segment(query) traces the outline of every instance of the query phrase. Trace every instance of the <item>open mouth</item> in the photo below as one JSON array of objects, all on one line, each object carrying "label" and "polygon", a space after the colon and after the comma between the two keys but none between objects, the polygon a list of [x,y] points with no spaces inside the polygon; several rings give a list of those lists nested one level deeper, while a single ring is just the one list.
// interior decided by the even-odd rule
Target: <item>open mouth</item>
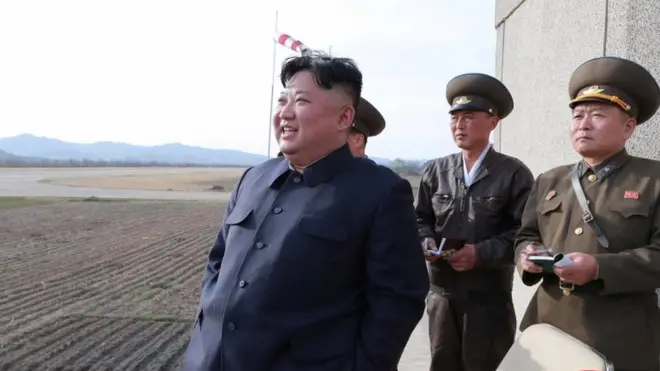
[{"label": "open mouth", "polygon": [[281,135],[281,139],[289,139],[293,137],[297,134],[298,130],[293,128],[289,126],[285,126],[282,128]]}]

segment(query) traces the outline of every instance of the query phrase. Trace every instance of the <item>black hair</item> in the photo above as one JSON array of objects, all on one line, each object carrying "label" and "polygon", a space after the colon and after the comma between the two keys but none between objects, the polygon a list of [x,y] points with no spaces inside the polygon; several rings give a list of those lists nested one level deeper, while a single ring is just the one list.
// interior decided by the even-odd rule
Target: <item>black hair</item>
[{"label": "black hair", "polygon": [[289,57],[283,62],[280,75],[280,79],[283,86],[287,84],[296,73],[303,71],[308,71],[312,73],[317,85],[327,90],[331,89],[336,86],[343,88],[351,97],[353,101],[353,105],[356,110],[360,100],[363,82],[362,81],[362,74],[357,65],[353,59],[332,57],[320,51],[315,51],[308,55]]}]

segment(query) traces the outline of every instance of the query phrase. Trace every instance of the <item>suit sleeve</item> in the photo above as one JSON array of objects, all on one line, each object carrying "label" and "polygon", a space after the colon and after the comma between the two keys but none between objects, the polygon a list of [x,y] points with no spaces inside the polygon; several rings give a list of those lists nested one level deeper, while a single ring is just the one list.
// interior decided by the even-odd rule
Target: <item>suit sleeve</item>
[{"label": "suit sleeve", "polygon": [[645,246],[617,253],[599,254],[595,255],[598,265],[598,280],[602,281],[603,287],[601,294],[606,295],[629,293],[654,292],[660,286],[660,200],[656,200],[655,208],[653,215],[649,244]]},{"label": "suit sleeve", "polygon": [[523,165],[513,174],[507,206],[506,215],[508,226],[505,231],[491,238],[476,244],[476,248],[478,255],[478,261],[479,267],[488,269],[497,268],[514,265],[514,241],[516,233],[521,225],[521,221],[527,200],[534,183],[534,178],[531,172],[527,167]]},{"label": "suit sleeve", "polygon": [[417,226],[420,237],[421,240],[428,237],[435,238],[435,228],[436,220],[435,213],[433,209],[432,201],[433,191],[430,189],[428,180],[430,175],[430,169],[433,164],[429,164],[425,170],[420,180],[415,207]]},{"label": "suit sleeve", "polygon": [[227,205],[221,226],[214,243],[208,255],[208,260],[204,272],[202,283],[202,295],[209,284],[216,276],[220,268],[224,256],[226,239],[228,230],[228,226],[225,222],[227,217],[233,210],[238,198],[240,187],[246,175],[251,168],[248,168],[242,175],[231,194],[230,199]]},{"label": "suit sleeve", "polygon": [[429,288],[429,283],[423,251],[419,247],[419,238],[415,218],[412,189],[408,181],[399,179],[376,211],[367,243],[366,260],[367,287],[366,291],[368,307],[362,323],[356,351],[355,370],[366,371],[394,370],[412,332],[422,317]]},{"label": "suit sleeve", "polygon": [[516,234],[514,244],[515,248],[514,257],[517,269],[521,277],[523,283],[528,286],[532,286],[539,282],[543,277],[543,273],[532,273],[522,270],[520,263],[520,254],[524,247],[533,242],[542,242],[538,222],[537,209],[540,180],[540,176],[532,187],[524,207],[521,219],[521,225]]}]

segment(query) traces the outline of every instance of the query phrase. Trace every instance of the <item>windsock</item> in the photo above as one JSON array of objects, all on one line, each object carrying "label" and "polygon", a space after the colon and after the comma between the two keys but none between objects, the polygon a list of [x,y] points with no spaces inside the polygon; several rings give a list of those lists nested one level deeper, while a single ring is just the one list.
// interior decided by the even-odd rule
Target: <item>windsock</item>
[{"label": "windsock", "polygon": [[288,34],[280,33],[276,33],[274,39],[278,44],[285,46],[293,51],[301,53],[302,55],[306,55],[310,53],[311,49],[309,48],[300,41],[295,39]]}]

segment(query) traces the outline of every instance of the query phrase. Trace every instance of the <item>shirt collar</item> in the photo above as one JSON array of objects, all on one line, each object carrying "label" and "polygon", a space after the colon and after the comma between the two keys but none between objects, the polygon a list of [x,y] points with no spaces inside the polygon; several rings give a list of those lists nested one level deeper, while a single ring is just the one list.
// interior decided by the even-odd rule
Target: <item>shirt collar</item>
[{"label": "shirt collar", "polygon": [[[329,181],[349,163],[353,158],[349,148],[348,143],[344,145],[306,167],[302,172],[302,177],[305,184],[310,187],[314,187],[318,185]],[[270,174],[269,182],[269,186],[273,187],[277,185],[292,172],[296,171],[288,160],[282,158]]]},{"label": "shirt collar", "polygon": [[464,181],[468,187],[471,185],[474,178],[484,160],[484,159],[489,152],[491,147],[490,142],[482,151],[480,155],[475,162],[470,170],[468,172],[464,155],[461,156],[463,165]]}]

